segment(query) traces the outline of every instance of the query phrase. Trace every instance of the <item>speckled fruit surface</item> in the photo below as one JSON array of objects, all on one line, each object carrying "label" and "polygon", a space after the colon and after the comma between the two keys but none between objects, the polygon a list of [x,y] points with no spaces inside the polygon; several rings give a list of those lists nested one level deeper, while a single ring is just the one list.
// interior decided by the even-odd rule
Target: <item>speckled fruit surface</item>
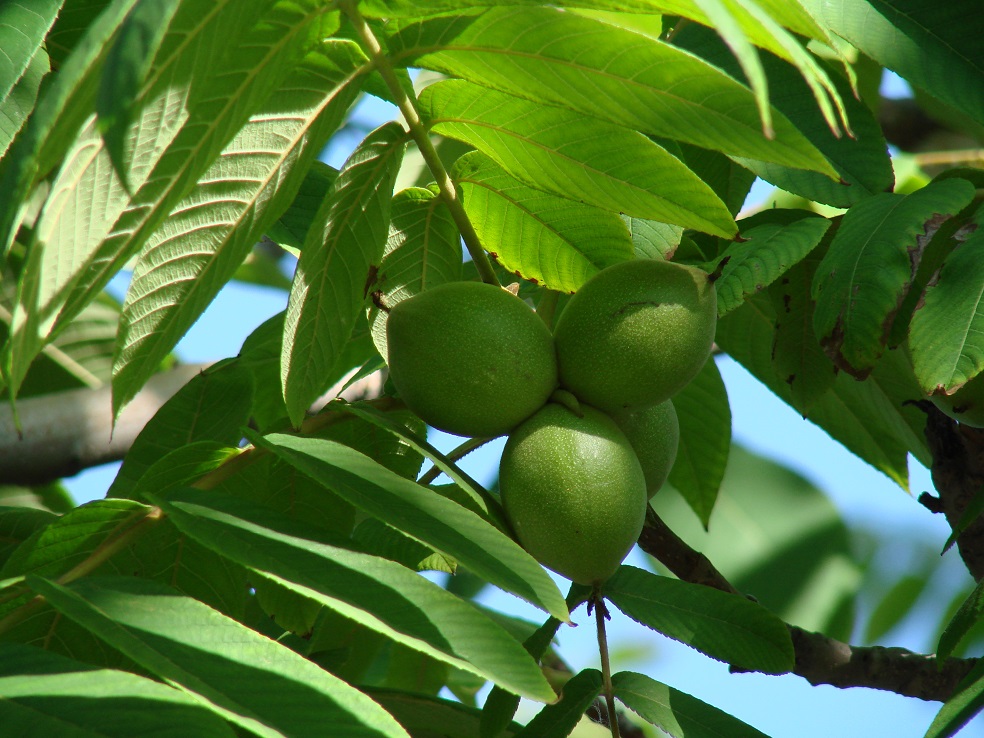
[{"label": "speckled fruit surface", "polygon": [[716,292],[706,273],[699,269],[666,261],[638,259],[611,266],[595,275],[577,291],[559,317],[554,331],[561,385],[583,402],[610,412],[656,404],[669,398],[693,379],[707,360],[713,344],[717,315]]},{"label": "speckled fruit surface", "polygon": [[522,545],[542,564],[577,583],[592,585],[610,578],[636,541],[642,528],[648,500],[644,472],[628,440],[612,419],[598,410],[582,404],[583,418],[560,404],[549,403],[509,436],[500,463],[500,491],[505,512]]},{"label": "speckled fruit surface", "polygon": [[451,282],[435,287],[396,304],[390,311],[387,321],[388,362],[392,381],[408,407],[430,425],[453,434],[468,436],[490,436],[503,435],[541,408],[557,385],[557,369],[553,337],[542,321],[521,299],[495,286],[477,282]]},{"label": "speckled fruit surface", "polygon": [[678,417],[671,399],[664,402],[634,410],[625,410],[615,413],[613,417],[619,427],[625,434],[640,461],[645,476],[649,499],[664,485],[674,463],[678,449],[680,434]]}]

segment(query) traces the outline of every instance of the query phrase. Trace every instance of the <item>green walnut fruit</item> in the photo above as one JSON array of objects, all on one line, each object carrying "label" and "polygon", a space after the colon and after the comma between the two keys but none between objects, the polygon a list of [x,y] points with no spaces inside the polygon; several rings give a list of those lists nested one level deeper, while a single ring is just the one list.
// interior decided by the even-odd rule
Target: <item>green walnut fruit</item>
[{"label": "green walnut fruit", "polygon": [[505,513],[523,547],[542,564],[579,584],[596,585],[612,576],[641,533],[648,501],[644,472],[626,436],[609,416],[582,403],[582,418],[563,405],[549,403],[510,434],[500,461],[500,491]]},{"label": "green walnut fruit", "polygon": [[965,425],[977,428],[984,428],[984,372],[974,377],[952,395],[933,395],[929,398],[943,413]]},{"label": "green walnut fruit", "polygon": [[557,385],[557,365],[552,335],[541,319],[519,298],[499,287],[477,282],[451,282],[429,289],[394,305],[387,318],[388,361],[391,380],[408,407],[433,427],[462,436],[496,436],[506,433],[541,408]]},{"label": "green walnut fruit", "polygon": [[675,460],[679,444],[680,433],[678,417],[672,401],[668,400],[661,403],[634,410],[623,410],[615,413],[612,417],[628,439],[640,462],[645,476],[649,499],[655,494],[666,481]]},{"label": "green walnut fruit", "polygon": [[690,382],[706,362],[713,344],[717,315],[716,293],[708,275],[700,269],[661,260],[632,260],[606,268],[587,281],[570,300],[558,320],[554,331],[561,384],[583,402],[609,412],[652,405],[666,400]]}]

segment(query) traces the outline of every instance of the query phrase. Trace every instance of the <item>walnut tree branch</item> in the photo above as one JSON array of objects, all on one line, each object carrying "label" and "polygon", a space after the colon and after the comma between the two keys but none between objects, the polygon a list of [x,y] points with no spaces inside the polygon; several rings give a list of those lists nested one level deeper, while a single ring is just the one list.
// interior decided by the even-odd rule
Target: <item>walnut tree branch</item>
[{"label": "walnut tree branch", "polygon": [[[947,659],[939,669],[936,656],[919,654],[900,648],[854,646],[795,626],[787,625],[795,651],[795,665],[793,672],[814,685],[826,684],[838,687],[868,687],[926,700],[945,701],[953,694],[958,684],[975,665],[978,659]],[[723,576],[703,554],[694,550],[681,539],[650,508],[639,542],[641,548],[661,562],[680,579],[736,594],[738,590]]]}]

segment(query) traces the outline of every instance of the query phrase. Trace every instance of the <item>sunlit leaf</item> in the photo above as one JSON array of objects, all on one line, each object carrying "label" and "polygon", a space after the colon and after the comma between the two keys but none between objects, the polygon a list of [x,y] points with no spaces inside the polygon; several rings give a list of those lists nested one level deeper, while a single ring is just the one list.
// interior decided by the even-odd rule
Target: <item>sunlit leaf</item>
[{"label": "sunlit leaf", "polygon": [[564,684],[558,701],[546,706],[517,734],[517,738],[566,738],[582,718],[602,689],[602,674],[595,669],[585,669],[572,677]]},{"label": "sunlit leaf", "polygon": [[190,598],[184,597],[164,585],[133,578],[88,578],[65,587],[35,576],[30,579],[32,588],[67,617],[80,623],[154,675],[178,686],[195,697],[198,703],[242,728],[263,736],[381,736],[406,738],[406,734],[389,715],[365,695],[286,648]]},{"label": "sunlit leaf", "polygon": [[568,620],[567,608],[556,585],[543,568],[511,539],[476,514],[420,485],[397,475],[354,450],[326,440],[272,434],[252,439],[258,446],[269,449],[355,505],[453,558],[477,574],[561,619]]},{"label": "sunlit leaf", "polygon": [[405,25],[386,40],[396,63],[426,67],[537,102],[550,104],[647,133],[685,142],[739,156],[745,156],[836,175],[823,156],[777,111],[772,111],[776,135],[774,141],[763,137],[755,97],[750,90],[696,57],[665,43],[588,18],[547,8],[496,8],[477,16],[445,17]]},{"label": "sunlit leaf", "polygon": [[350,156],[335,182],[331,193],[322,205],[307,235],[295,275],[285,318],[281,381],[291,421],[297,426],[310,405],[326,388],[326,379],[339,357],[363,308],[371,268],[381,262],[388,230],[394,181],[406,146],[405,131],[398,123],[385,124],[369,135]]},{"label": "sunlit leaf", "polygon": [[[400,192],[393,198],[389,233],[382,258],[374,277],[368,285],[374,300],[378,294],[385,305],[391,306],[428,288],[444,283],[461,279],[462,248],[458,229],[444,201],[432,189],[410,188]],[[386,312],[373,305],[368,313],[374,343],[381,357],[388,357],[386,334]]]},{"label": "sunlit leaf", "polygon": [[543,701],[552,699],[552,691],[537,667],[517,641],[468,603],[454,596],[398,563],[328,543],[331,538],[303,525],[227,496],[189,490],[171,492],[162,504],[181,529],[200,543],[285,587],[310,598],[402,644],[450,664],[485,677],[523,695]]},{"label": "sunlit leaf", "polygon": [[513,177],[532,187],[617,213],[677,224],[725,237],[733,236],[737,230],[728,210],[712,191],[677,158],[642,134],[563,108],[543,105],[460,80],[450,80],[430,85],[420,95],[420,106],[433,131],[467,142],[494,160]]},{"label": "sunlit leaf", "polygon": [[124,306],[114,369],[114,409],[116,413],[135,394],[232,276],[260,238],[295,197],[307,169],[344,118],[358,91],[352,82],[365,58],[352,43],[335,43],[309,55],[257,113],[252,116],[162,227],[151,236],[136,264]]}]

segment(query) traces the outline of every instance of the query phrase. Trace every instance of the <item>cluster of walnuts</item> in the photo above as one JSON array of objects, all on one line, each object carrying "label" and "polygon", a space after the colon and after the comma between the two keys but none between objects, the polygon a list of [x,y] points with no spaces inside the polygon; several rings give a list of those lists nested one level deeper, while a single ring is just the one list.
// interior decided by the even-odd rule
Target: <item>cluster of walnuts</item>
[{"label": "cluster of walnuts", "polygon": [[505,513],[520,543],[541,563],[575,582],[596,586],[612,575],[639,536],[650,497],[662,486],[675,459],[679,437],[678,419],[670,398],[694,378],[710,355],[717,319],[716,294],[707,274],[699,269],[660,260],[633,260],[614,265],[596,274],[577,291],[560,314],[553,333],[524,301],[501,288],[478,282],[454,282],[426,290],[391,307],[387,324],[388,361],[393,384],[408,407],[433,427],[461,436],[488,437],[509,434],[500,465],[500,492]]}]

